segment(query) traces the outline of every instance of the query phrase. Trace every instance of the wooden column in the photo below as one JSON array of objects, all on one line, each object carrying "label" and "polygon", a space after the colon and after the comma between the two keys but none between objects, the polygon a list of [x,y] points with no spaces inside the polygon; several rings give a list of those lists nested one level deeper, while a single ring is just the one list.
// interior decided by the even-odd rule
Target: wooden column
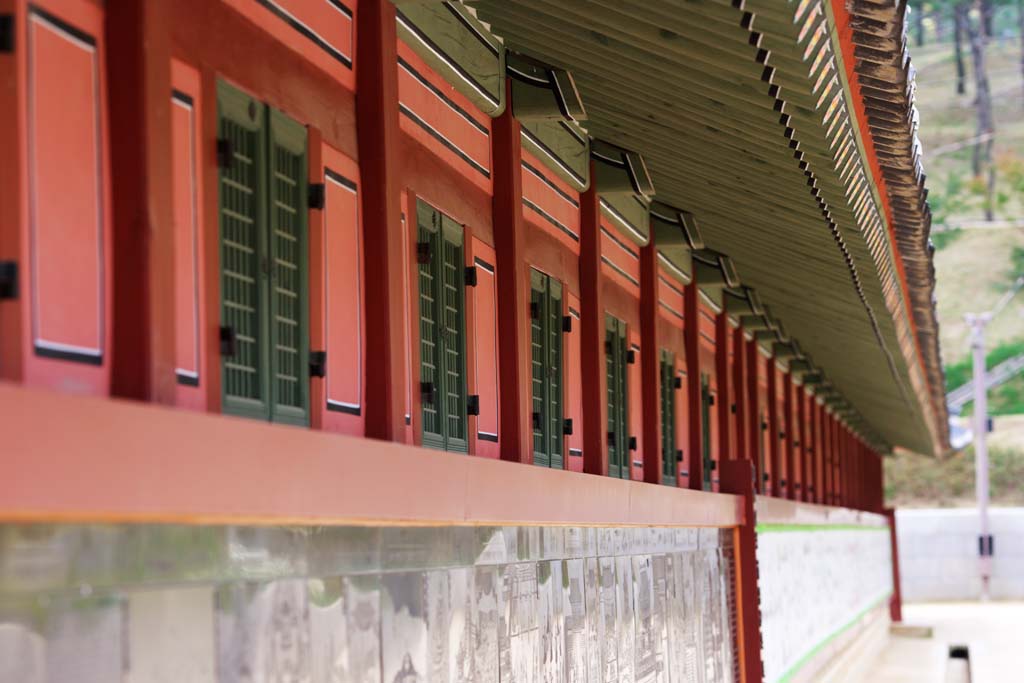
[{"label": "wooden column", "polygon": [[730,341],[733,351],[733,365],[731,369],[733,394],[733,405],[735,405],[735,413],[733,421],[735,438],[733,459],[744,459],[752,461],[751,449],[748,443],[747,406],[749,401],[747,384],[745,380],[746,360],[746,353],[744,333],[742,326],[738,326],[731,330]]},{"label": "wooden column", "polygon": [[366,272],[374,286],[367,291],[366,314],[366,334],[369,351],[366,360],[366,434],[369,438],[400,441],[404,431],[405,353],[402,271],[405,261],[403,257],[399,165],[399,144],[400,140],[397,65],[397,36],[395,6],[388,0],[361,0],[357,14],[357,47],[355,64],[358,94],[356,101]]},{"label": "wooden column", "polygon": [[778,372],[774,355],[767,361],[768,427],[769,435],[771,470],[767,494],[778,497],[782,495],[780,472],[781,468],[781,456],[782,440],[779,435],[782,420],[782,416],[778,415],[777,385],[778,377]]},{"label": "wooden column", "polygon": [[755,469],[748,460],[728,460],[721,464],[721,488],[723,492],[742,496],[744,513],[744,524],[736,528],[734,537],[736,606],[738,619],[736,644],[740,669],[739,680],[749,683],[761,682],[764,677],[763,663],[761,659],[762,642],[761,633],[761,618],[757,563],[757,545],[755,495]]},{"label": "wooden column", "polygon": [[[4,149],[4,163],[0,165],[0,196],[5,197],[0,203],[0,260],[19,264],[18,298],[0,299],[0,380],[22,382],[24,369],[23,344],[25,337],[22,325],[22,311],[29,301],[29,281],[23,255],[29,252],[22,244],[23,204],[22,200],[23,184],[28,181],[22,172],[24,165],[24,130],[19,123],[24,105],[19,87],[20,71],[26,53],[22,34],[16,32],[14,51],[0,54],[0,102],[5,103],[0,109],[0,148]],[[20,20],[15,12],[16,0],[0,0],[0,12],[14,15],[16,22]]]},{"label": "wooden column", "polygon": [[687,365],[687,392],[689,424],[688,463],[690,489],[703,489],[703,440],[706,436],[702,429],[701,363],[700,354],[700,317],[699,292],[696,274],[694,272],[692,282],[684,288],[684,342]]},{"label": "wooden column", "polygon": [[[581,308],[581,360],[582,376],[588,384],[583,396],[584,471],[591,474],[608,475],[608,425],[607,382],[605,350],[605,314],[602,291],[599,196],[593,181],[590,188],[581,195],[580,278]],[[590,178],[595,176],[592,161]]]},{"label": "wooden column", "polygon": [[796,486],[797,459],[795,452],[794,416],[792,375],[787,370],[783,378],[783,393],[784,397],[783,414],[784,425],[783,430],[784,435],[781,446],[784,450],[785,458],[786,477],[783,483],[785,497],[792,500],[800,499]]},{"label": "wooden column", "polygon": [[[498,328],[499,374],[501,393],[499,398],[501,459],[532,463],[532,391],[530,333],[530,279],[525,257],[526,226],[522,208],[522,166],[521,129],[509,104],[501,116],[495,119],[493,128],[494,182],[493,214],[498,283]],[[511,102],[511,81],[506,83],[507,101]]]},{"label": "wooden column", "polygon": [[890,598],[890,617],[893,622],[902,622],[902,603],[901,580],[898,547],[898,540],[895,509],[886,507],[883,512],[889,521],[890,540],[893,580],[893,592]]},{"label": "wooden column", "polygon": [[111,393],[116,396],[172,405],[176,394],[175,353],[174,238],[171,151],[171,122],[170,37],[165,0],[108,0],[104,13],[110,130],[114,132],[110,141],[113,241],[113,338],[111,344]]},{"label": "wooden column", "polygon": [[763,362],[760,358],[758,344],[754,338],[749,341],[745,340],[747,399],[747,422],[746,427],[749,452],[749,458],[753,462],[755,475],[755,491],[761,493],[764,489],[764,475],[761,456],[762,439],[760,395],[759,388],[759,363]]},{"label": "wooden column", "polygon": [[724,461],[735,459],[736,455],[733,451],[734,446],[730,427],[731,419],[731,406],[734,400],[734,391],[731,390],[729,372],[729,353],[732,341],[727,313],[723,310],[715,318],[715,368],[717,388],[718,389],[716,418],[718,422],[719,464]]},{"label": "wooden column", "polygon": [[799,442],[798,449],[800,476],[800,489],[797,496],[798,500],[806,502],[810,500],[810,491],[813,486],[811,476],[811,468],[809,463],[810,431],[808,424],[807,397],[803,385],[798,385],[795,391],[797,403],[797,417],[800,427],[798,436]]},{"label": "wooden column", "polygon": [[660,353],[658,338],[658,270],[657,251],[653,241],[640,250],[640,310],[642,399],[643,413],[642,417],[644,480],[649,483],[661,483],[663,452],[661,440]]}]

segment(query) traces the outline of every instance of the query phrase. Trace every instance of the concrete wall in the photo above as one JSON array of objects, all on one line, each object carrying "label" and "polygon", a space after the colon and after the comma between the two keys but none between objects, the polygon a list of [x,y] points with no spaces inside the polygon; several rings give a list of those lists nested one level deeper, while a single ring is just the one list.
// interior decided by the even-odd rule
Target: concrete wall
[{"label": "concrete wall", "polygon": [[[897,511],[897,529],[903,601],[910,602],[977,599],[980,594],[978,551],[979,520],[976,509],[914,509]],[[990,510],[990,528],[994,538],[995,553],[992,564],[991,596],[996,599],[1024,599],[1024,508],[998,508]]]}]

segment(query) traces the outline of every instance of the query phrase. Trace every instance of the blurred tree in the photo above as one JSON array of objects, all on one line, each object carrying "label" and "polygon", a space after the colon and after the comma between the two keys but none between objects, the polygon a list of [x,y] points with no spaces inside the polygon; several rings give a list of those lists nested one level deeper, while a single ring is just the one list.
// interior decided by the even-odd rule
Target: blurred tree
[{"label": "blurred tree", "polygon": [[974,177],[985,181],[985,197],[984,208],[986,221],[992,221],[994,216],[995,170],[992,155],[994,140],[994,124],[991,95],[986,65],[985,0],[979,0],[977,4],[977,12],[969,12],[969,8],[966,4],[960,5],[967,9],[965,20],[967,33],[969,38],[975,87],[975,106],[977,117],[976,133],[977,139],[972,160],[972,169]]}]

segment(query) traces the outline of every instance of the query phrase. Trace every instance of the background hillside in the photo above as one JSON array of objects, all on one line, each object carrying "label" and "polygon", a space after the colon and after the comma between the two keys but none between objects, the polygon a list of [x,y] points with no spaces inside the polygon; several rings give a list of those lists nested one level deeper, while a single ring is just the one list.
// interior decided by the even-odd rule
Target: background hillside
[{"label": "background hillside", "polygon": [[[971,379],[968,332],[964,314],[990,310],[1024,270],[1024,85],[1018,7],[996,3],[993,34],[984,50],[994,124],[992,158],[995,180],[991,203],[993,221],[986,221],[986,184],[984,176],[975,178],[971,164],[978,132],[977,90],[969,41],[962,42],[965,93],[956,93],[957,70],[953,40],[955,2],[910,2],[923,16],[923,46],[916,45],[916,31],[910,31],[911,53],[917,72],[917,95],[924,166],[932,211],[940,337],[949,390]],[[908,454],[886,460],[886,494],[891,505],[971,505],[974,497],[973,449],[969,449],[942,462],[926,461]],[[1003,504],[1024,504],[1024,376],[1019,375],[989,394],[990,411],[998,416],[990,441],[993,501]],[[987,329],[988,366],[1024,352],[1024,295],[1021,291]],[[971,20],[980,19],[976,8]]]}]

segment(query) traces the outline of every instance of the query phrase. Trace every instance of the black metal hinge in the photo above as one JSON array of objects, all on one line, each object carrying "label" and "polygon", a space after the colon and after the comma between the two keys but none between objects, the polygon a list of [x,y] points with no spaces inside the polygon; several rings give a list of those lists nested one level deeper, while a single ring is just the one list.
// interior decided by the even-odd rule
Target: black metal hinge
[{"label": "black metal hinge", "polygon": [[615,432],[614,431],[607,432],[607,437],[608,445],[613,447],[616,445],[617,441]]},{"label": "black metal hinge", "polygon": [[464,285],[467,287],[476,287],[478,283],[478,274],[476,266],[469,266],[465,268],[464,275]]},{"label": "black metal hinge", "polygon": [[220,352],[222,356],[232,357],[236,355],[237,351],[237,334],[234,328],[230,326],[221,326],[219,329],[219,334]]},{"label": "black metal hinge", "polygon": [[542,426],[542,418],[540,412],[532,412],[532,426],[534,430],[540,430]]},{"label": "black metal hinge", "polygon": [[629,364],[636,364],[636,352],[632,349],[628,349],[626,355],[626,362]]},{"label": "black metal hinge", "polygon": [[540,305],[536,302],[531,302],[530,307],[530,315],[531,319],[536,320],[540,318]]},{"label": "black metal hinge", "polygon": [[737,406],[734,402],[730,406],[730,410],[731,414],[736,414],[737,410]]},{"label": "black metal hinge", "polygon": [[308,208],[321,210],[325,208],[326,191],[326,187],[324,183],[310,183],[308,187]]},{"label": "black metal hinge", "polygon": [[232,142],[226,138],[218,138],[216,144],[217,163],[219,168],[226,169],[232,166],[234,159],[234,150]]},{"label": "black metal hinge", "polygon": [[423,403],[434,404],[435,400],[436,389],[434,383],[430,382],[421,382],[420,387],[421,399]]},{"label": "black metal hinge", "polygon": [[0,15],[0,53],[13,53],[15,48],[15,23],[13,14]]},{"label": "black metal hinge", "polygon": [[327,351],[311,351],[309,355],[309,368],[310,376],[313,377],[322,378],[326,376]]},{"label": "black metal hinge", "polygon": [[682,389],[682,379],[680,376],[676,376],[674,379],[673,384],[673,389],[678,390]]},{"label": "black metal hinge", "polygon": [[572,435],[574,432],[574,426],[572,418],[568,418],[563,420],[563,435]]},{"label": "black metal hinge", "polygon": [[469,395],[467,398],[467,415],[474,416],[480,416],[480,399],[479,395]]},{"label": "black metal hinge", "polygon": [[568,315],[562,317],[562,331],[565,333],[571,333],[572,329],[572,315]]},{"label": "black metal hinge", "polygon": [[628,446],[629,450],[634,451],[638,450],[638,440],[636,436],[630,436],[629,439]]},{"label": "black metal hinge", "polygon": [[684,451],[680,449],[676,451],[676,462],[682,462],[684,457]]},{"label": "black metal hinge", "polygon": [[715,404],[715,396],[713,395],[708,395],[708,405],[710,406],[714,406]]},{"label": "black metal hinge", "polygon": [[19,287],[17,262],[13,261],[0,261],[0,300],[14,300],[18,298],[19,294]]}]

